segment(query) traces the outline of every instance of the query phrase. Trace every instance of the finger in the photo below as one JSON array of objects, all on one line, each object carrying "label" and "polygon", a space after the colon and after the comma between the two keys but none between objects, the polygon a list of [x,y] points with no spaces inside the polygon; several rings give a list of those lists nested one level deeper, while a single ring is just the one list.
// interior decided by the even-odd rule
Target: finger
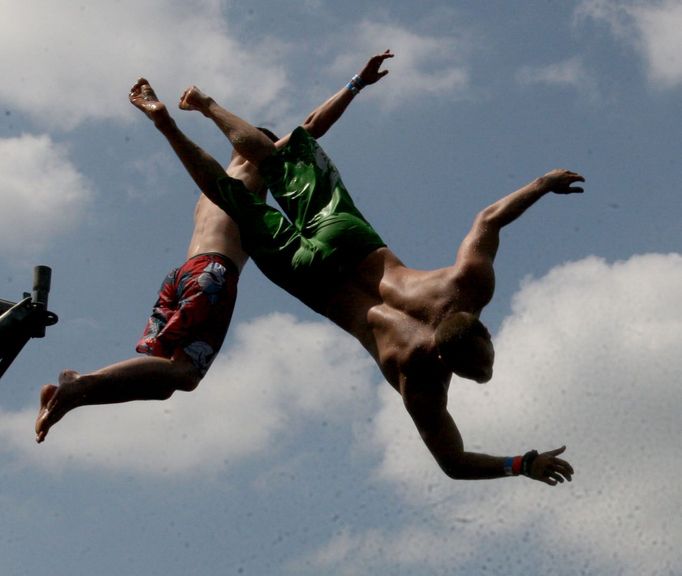
[{"label": "finger", "polygon": [[562,467],[557,467],[556,469],[555,467],[555,472],[559,473],[569,480],[570,482],[573,473],[569,469]]},{"label": "finger", "polygon": [[553,472],[558,473],[570,480],[570,478],[574,472],[570,464],[562,460],[558,460],[553,463]]},{"label": "finger", "polygon": [[555,472],[554,472],[548,476],[556,482],[554,483],[562,483],[564,482],[564,478],[559,474]]},{"label": "finger", "polygon": [[566,446],[564,444],[562,447],[548,451],[546,454],[552,456],[556,456],[562,453],[566,450]]}]

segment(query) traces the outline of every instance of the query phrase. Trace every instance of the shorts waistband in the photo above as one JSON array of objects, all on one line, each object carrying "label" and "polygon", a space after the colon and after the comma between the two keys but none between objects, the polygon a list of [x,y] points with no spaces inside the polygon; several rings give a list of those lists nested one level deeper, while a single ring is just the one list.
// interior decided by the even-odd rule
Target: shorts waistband
[{"label": "shorts waistband", "polygon": [[194,259],[203,258],[214,258],[220,261],[230,272],[234,274],[239,275],[239,269],[232,259],[225,255],[221,253],[215,252],[206,252],[197,254],[187,259],[187,262],[193,261]]}]

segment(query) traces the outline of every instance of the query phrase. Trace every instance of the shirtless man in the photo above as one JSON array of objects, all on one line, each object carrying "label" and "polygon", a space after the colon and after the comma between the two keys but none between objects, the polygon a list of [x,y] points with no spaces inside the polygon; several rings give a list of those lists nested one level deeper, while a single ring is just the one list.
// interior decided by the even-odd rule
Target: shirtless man
[{"label": "shirtless man", "polygon": [[[448,389],[452,374],[484,383],[492,377],[494,350],[489,332],[478,318],[495,291],[493,262],[498,248],[500,229],[515,220],[544,195],[583,192],[572,184],[585,180],[579,174],[563,170],[552,171],[480,211],[459,249],[453,265],[427,272],[408,268],[385,244],[353,204],[335,168],[315,140],[320,134],[306,123],[274,144],[249,124],[223,108],[194,86],[184,93],[179,107],[198,111],[213,120],[245,160],[237,177],[225,177],[215,161],[204,155],[191,172],[215,179],[215,184],[205,183],[204,191],[239,223],[244,248],[267,277],[358,339],[375,360],[388,382],[399,392],[424,442],[446,474],[455,479],[487,479],[521,474],[552,486],[572,479],[572,465],[559,457],[565,446],[539,454],[533,450],[517,456],[502,457],[465,451],[460,433],[447,409]],[[361,76],[339,92],[327,113],[337,118],[365,83]],[[251,179],[262,178],[285,213],[274,209],[249,192]]]},{"label": "shirtless man", "polygon": [[[236,298],[238,277],[248,257],[241,246],[239,228],[226,212],[205,195],[206,190],[215,186],[216,176],[194,170],[197,165],[202,166],[205,153],[181,132],[165,106],[156,96],[148,81],[141,78],[132,88],[129,96],[130,102],[144,113],[165,137],[203,192],[195,207],[194,228],[185,263],[166,277],[142,338],[135,349],[148,356],[126,360],[87,374],[80,374],[72,370],[64,370],[59,377],[59,386],[49,384],[42,387],[40,395],[40,407],[35,427],[37,441],[42,442],[53,425],[74,408],[86,405],[119,403],[136,400],[165,400],[177,390],[190,391],[196,388],[219,351],[229,326]],[[235,148],[227,170],[220,167],[220,176],[227,174],[239,180],[261,200],[267,191],[255,170],[243,168],[248,164]],[[337,98],[333,96],[310,114],[304,125],[321,137],[339,117],[335,112]],[[370,59],[360,73],[367,83],[373,83],[388,73],[379,69],[384,60],[393,56],[387,51]],[[278,139],[268,130],[260,128],[256,131],[269,143]]]},{"label": "shirtless man", "polygon": [[[74,408],[85,405],[118,403],[136,400],[166,400],[177,390],[191,391],[197,387],[219,350],[228,328],[236,299],[238,276],[248,257],[241,247],[238,228],[232,219],[201,193],[194,211],[194,230],[189,243],[185,264],[167,274],[151,316],[136,350],[147,355],[119,362],[88,374],[80,374],[72,370],[64,370],[59,377],[59,386],[44,385],[40,394],[40,408],[35,427],[38,443],[43,441],[52,425]],[[141,80],[131,89],[129,101],[151,119],[162,134],[168,135],[177,129],[164,104],[158,100],[146,81]]]}]

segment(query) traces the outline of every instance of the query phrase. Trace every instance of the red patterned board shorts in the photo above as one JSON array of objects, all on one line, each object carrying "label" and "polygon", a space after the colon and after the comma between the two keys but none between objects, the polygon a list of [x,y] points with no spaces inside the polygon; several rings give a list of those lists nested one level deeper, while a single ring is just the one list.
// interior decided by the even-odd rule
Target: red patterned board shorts
[{"label": "red patterned board shorts", "polygon": [[236,300],[239,272],[236,265],[228,258],[216,252],[194,256],[168,274],[160,288],[158,298],[143,334],[136,347],[137,352],[170,359],[180,350],[188,356],[201,375],[205,375],[220,349],[228,329]]}]

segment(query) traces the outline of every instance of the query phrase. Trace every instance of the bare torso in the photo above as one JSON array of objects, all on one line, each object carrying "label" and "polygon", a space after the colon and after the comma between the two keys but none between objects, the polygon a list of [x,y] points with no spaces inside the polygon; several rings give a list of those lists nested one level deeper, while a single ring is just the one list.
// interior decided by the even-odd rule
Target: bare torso
[{"label": "bare torso", "polygon": [[401,393],[410,380],[447,386],[452,374],[440,360],[435,346],[434,335],[439,322],[446,314],[461,311],[478,314],[492,296],[492,284],[489,290],[471,291],[472,270],[464,270],[456,264],[449,267],[426,271],[407,268],[389,248],[381,248],[371,253],[358,267],[354,276],[342,284],[330,300],[327,314],[329,318],[358,339],[374,358],[388,382]]},{"label": "bare torso", "polygon": [[194,215],[194,231],[188,248],[187,259],[199,254],[208,253],[219,253],[224,255],[234,262],[240,271],[243,267],[248,257],[241,247],[239,229],[236,223],[220,208],[202,194],[196,205]]},{"label": "bare torso", "polygon": [[[223,254],[232,260],[241,271],[249,256],[242,250],[239,230],[238,226],[227,213],[202,194],[196,204],[194,216],[194,232],[189,245],[187,258],[203,253],[214,252]],[[262,181],[255,166],[237,155],[227,167],[226,172],[231,177],[242,180],[247,188],[252,191],[259,191],[262,187]]]}]

